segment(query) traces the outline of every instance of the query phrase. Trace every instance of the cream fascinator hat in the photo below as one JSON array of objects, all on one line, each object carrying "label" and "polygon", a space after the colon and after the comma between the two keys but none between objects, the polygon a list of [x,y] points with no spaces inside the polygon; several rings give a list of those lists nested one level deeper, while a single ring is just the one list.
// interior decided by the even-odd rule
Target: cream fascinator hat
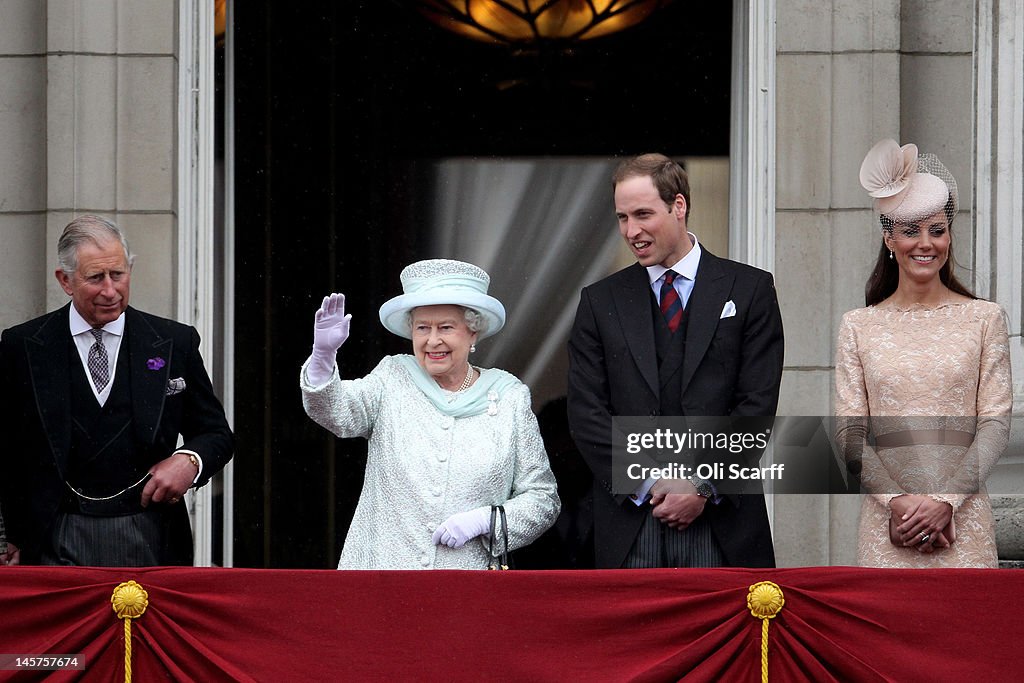
[{"label": "cream fascinator hat", "polygon": [[917,146],[913,144],[900,145],[893,139],[885,139],[878,142],[868,153],[862,163],[859,175],[860,183],[875,200],[874,207],[877,212],[894,223],[912,223],[928,217],[943,209],[951,196],[954,214],[958,208],[958,195],[956,181],[934,154],[919,155]]},{"label": "cream fascinator hat", "polygon": [[407,313],[416,307],[434,305],[457,305],[473,309],[480,313],[487,321],[486,329],[478,335],[480,339],[494,335],[503,327],[506,317],[505,310],[501,302],[487,294],[490,281],[488,274],[477,266],[464,262],[445,259],[433,259],[415,262],[404,268],[400,276],[404,293],[391,299],[381,306],[379,316],[382,324],[389,331],[404,338],[411,339],[411,333],[407,321]]}]

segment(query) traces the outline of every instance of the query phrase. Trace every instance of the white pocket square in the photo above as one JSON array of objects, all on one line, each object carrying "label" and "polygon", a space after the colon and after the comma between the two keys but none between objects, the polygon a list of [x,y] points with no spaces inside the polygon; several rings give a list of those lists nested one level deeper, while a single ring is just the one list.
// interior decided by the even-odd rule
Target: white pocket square
[{"label": "white pocket square", "polygon": [[186,387],[186,383],[183,378],[169,379],[166,388],[166,395],[169,396],[175,395],[184,391]]},{"label": "white pocket square", "polygon": [[720,319],[736,316],[736,308],[735,304],[733,300],[728,300],[725,304],[721,313]]}]

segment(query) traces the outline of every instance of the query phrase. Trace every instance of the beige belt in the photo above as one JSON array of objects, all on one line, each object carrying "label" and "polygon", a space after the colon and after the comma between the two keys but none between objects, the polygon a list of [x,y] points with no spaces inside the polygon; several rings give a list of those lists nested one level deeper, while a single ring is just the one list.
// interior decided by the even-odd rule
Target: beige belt
[{"label": "beige belt", "polygon": [[876,436],[876,449],[882,449],[920,445],[948,445],[970,447],[974,439],[973,433],[958,430],[936,429],[923,429],[889,433]]}]

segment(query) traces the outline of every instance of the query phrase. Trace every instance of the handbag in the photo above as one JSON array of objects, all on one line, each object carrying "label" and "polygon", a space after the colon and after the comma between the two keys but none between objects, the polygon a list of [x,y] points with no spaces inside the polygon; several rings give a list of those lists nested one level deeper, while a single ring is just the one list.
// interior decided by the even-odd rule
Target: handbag
[{"label": "handbag", "polygon": [[[509,570],[508,545],[508,532],[507,527],[506,514],[503,506],[499,505],[491,505],[490,530],[490,537],[488,547],[489,560],[487,570]],[[496,522],[500,514],[502,542],[504,544],[499,546],[500,552],[500,556],[495,557],[494,547],[497,530]]]}]

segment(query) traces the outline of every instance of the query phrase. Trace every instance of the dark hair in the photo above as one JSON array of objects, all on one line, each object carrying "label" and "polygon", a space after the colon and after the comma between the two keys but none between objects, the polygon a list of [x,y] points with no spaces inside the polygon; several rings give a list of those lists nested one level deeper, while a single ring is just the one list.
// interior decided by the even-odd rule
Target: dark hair
[{"label": "dark hair", "polygon": [[689,220],[690,208],[690,190],[687,173],[680,165],[665,155],[656,153],[649,153],[630,158],[620,162],[612,176],[613,191],[618,183],[632,177],[650,177],[661,198],[668,207],[674,203],[676,195],[681,194],[685,200],[686,206],[685,219]]},{"label": "dark hair", "polygon": [[[883,238],[874,268],[866,283],[865,290],[865,305],[872,306],[882,302],[896,291],[899,281],[899,266],[889,255],[890,250]],[[978,298],[957,279],[954,273],[955,263],[951,239],[948,257],[939,272],[941,282],[952,291],[972,299]],[[952,239],[953,218],[955,214],[953,200],[951,195],[944,208],[950,236]],[[895,223],[885,215],[879,215],[879,221],[884,234],[892,236]]]}]

